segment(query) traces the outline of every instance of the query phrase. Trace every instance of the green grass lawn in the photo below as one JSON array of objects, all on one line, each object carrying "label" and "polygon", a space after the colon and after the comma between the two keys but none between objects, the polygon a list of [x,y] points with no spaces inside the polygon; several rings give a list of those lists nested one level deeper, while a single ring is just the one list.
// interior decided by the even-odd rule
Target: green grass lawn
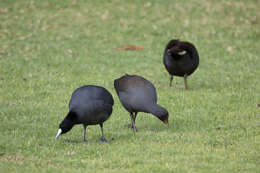
[{"label": "green grass lawn", "polygon": [[[255,173],[260,170],[260,105],[260,25],[259,1],[253,0],[244,1],[240,0],[195,0],[173,1],[168,0],[134,1],[108,1],[32,0],[0,0],[0,172],[147,172],[215,172],[250,172]],[[105,144],[98,141],[101,135],[99,126],[89,126],[87,133],[87,142],[82,141],[83,129],[81,125],[76,126],[68,133],[54,140],[59,124],[68,112],[68,103],[72,92],[77,88],[87,84],[99,85],[108,89],[114,97],[115,103],[112,115],[104,124],[105,137],[111,142]],[[168,109],[170,115],[168,128],[151,114],[139,113],[136,123],[139,132],[135,134],[125,126],[130,122],[129,114],[121,105],[113,87],[113,80],[126,73],[141,75],[156,85],[159,104]],[[169,75],[164,70],[162,62],[163,51],[168,41],[174,38],[190,41],[197,47],[200,57],[200,65],[194,74],[188,78],[189,90],[185,90],[183,78],[175,78],[173,87],[169,89]],[[136,45],[144,47],[144,51],[119,51],[115,49],[126,45]]]}]

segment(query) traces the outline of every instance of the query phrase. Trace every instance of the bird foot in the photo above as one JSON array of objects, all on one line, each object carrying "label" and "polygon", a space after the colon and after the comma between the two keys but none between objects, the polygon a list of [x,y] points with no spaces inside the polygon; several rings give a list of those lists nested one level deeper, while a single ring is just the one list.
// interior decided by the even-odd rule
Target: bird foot
[{"label": "bird foot", "polygon": [[102,137],[98,140],[101,142],[108,143],[108,141],[103,137]]}]

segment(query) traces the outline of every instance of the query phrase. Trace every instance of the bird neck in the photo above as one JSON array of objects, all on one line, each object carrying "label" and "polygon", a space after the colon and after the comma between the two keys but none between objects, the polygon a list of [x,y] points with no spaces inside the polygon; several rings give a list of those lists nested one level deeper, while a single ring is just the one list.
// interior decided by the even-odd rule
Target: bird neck
[{"label": "bird neck", "polygon": [[150,106],[150,113],[154,115],[161,120],[164,120],[165,116],[169,115],[168,114],[168,111],[164,108],[161,106],[157,104],[154,104]]},{"label": "bird neck", "polygon": [[66,133],[71,130],[74,125],[76,124],[75,122],[75,118],[74,113],[71,112],[70,111],[60,124],[59,127],[59,129],[63,130],[61,131],[61,135],[62,134]]},{"label": "bird neck", "polygon": [[75,112],[71,111],[70,111],[65,118],[66,120],[70,121],[75,124],[76,122],[76,118],[77,116]]}]

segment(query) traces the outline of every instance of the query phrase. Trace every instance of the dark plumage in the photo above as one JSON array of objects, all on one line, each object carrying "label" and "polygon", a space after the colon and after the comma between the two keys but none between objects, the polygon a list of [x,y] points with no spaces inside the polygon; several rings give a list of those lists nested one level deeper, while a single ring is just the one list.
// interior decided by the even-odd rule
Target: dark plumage
[{"label": "dark plumage", "polygon": [[85,141],[86,131],[86,127],[89,125],[94,125],[99,124],[101,128],[102,136],[99,141],[107,142],[104,136],[103,129],[103,122],[107,120],[110,116],[112,112],[112,109],[114,102],[112,95],[104,88],[99,86],[87,85],[89,86],[83,86],[75,90],[72,95],[69,104],[69,112],[63,121],[59,124],[59,130],[56,136],[56,139],[62,134],[66,133],[71,130],[72,127],[77,124],[83,124],[84,132],[83,136],[83,140]]},{"label": "dark plumage", "polygon": [[157,104],[157,97],[156,90],[153,84],[144,78],[140,76],[134,75],[129,75],[127,74],[119,78],[114,81],[114,86],[120,100],[125,109],[130,113],[131,121],[131,126],[133,129],[135,133],[136,131],[135,120],[138,112],[141,112],[150,113],[154,115],[162,121],[168,126],[168,111],[164,108]]},{"label": "dark plumage", "polygon": [[175,40],[171,40],[167,45],[164,51],[163,60],[165,67],[169,73],[170,75],[170,86],[171,88],[173,77],[173,76],[177,76],[184,77],[185,82],[185,86],[186,90],[188,88],[187,81],[187,76],[191,75],[196,69],[198,67],[199,63],[199,56],[197,51],[194,45],[191,43],[183,41]]}]

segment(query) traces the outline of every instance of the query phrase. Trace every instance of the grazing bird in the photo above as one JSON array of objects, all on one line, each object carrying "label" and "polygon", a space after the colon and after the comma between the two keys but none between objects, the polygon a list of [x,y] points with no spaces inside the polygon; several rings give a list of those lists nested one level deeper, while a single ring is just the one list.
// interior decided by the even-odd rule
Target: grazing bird
[{"label": "grazing bird", "polygon": [[167,45],[164,51],[163,60],[164,65],[170,75],[170,88],[172,85],[173,76],[177,76],[184,77],[185,87],[185,89],[188,89],[187,78],[190,75],[195,71],[199,64],[199,56],[197,51],[194,45],[191,43],[183,41],[175,40],[171,40]]},{"label": "grazing bird", "polygon": [[83,136],[83,141],[86,141],[86,129],[88,125],[95,125],[99,124],[101,129],[102,136],[100,139],[101,142],[107,142],[104,136],[103,127],[103,122],[107,120],[110,116],[112,112],[112,109],[114,102],[112,95],[104,88],[99,86],[87,85],[89,86],[83,86],[75,90],[72,95],[69,104],[69,112],[62,122],[60,123],[58,132],[56,136],[56,139],[62,134],[66,133],[71,130],[74,125],[79,124],[83,124],[84,131]]},{"label": "grazing bird", "polygon": [[168,126],[168,111],[164,108],[157,104],[157,97],[156,90],[154,86],[151,82],[140,76],[134,75],[129,75],[127,74],[115,80],[114,81],[114,86],[120,101],[126,110],[130,113],[131,121],[131,126],[135,133],[137,130],[135,124],[135,120],[138,112],[141,112],[150,113],[154,115],[161,120],[162,122]]}]

